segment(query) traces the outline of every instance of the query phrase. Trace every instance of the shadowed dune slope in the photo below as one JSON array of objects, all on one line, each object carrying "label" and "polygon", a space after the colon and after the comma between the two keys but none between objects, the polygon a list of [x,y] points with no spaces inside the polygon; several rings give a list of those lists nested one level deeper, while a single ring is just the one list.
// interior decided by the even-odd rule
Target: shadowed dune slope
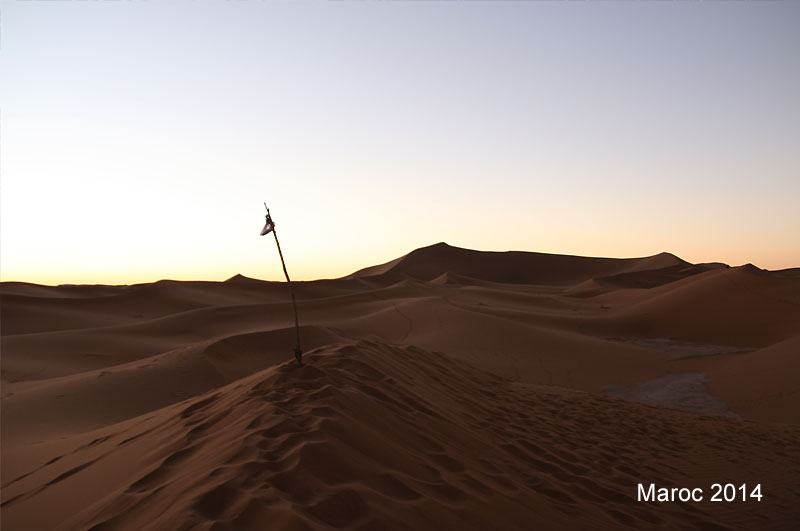
[{"label": "shadowed dune slope", "polygon": [[[285,363],[173,406],[88,434],[63,440],[49,450],[57,454],[3,482],[3,528],[16,529],[300,529],[528,529],[542,525],[553,529],[733,529],[754,528],[789,529],[800,517],[796,479],[800,473],[800,427],[770,426],[648,407],[575,391],[510,382],[434,352],[362,341],[322,347],[308,354],[306,368]],[[770,486],[761,503],[722,504],[706,502],[687,504],[636,503],[636,487],[639,482],[709,487],[711,482],[732,480]]]}]

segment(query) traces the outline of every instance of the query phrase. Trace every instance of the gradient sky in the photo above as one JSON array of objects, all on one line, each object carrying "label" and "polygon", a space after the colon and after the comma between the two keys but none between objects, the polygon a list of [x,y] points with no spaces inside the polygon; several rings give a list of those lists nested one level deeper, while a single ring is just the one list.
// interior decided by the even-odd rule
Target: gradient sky
[{"label": "gradient sky", "polygon": [[0,90],[0,279],[46,283],[132,283],[161,279],[223,279],[238,273],[265,279],[283,278],[273,240],[260,237],[264,200],[270,205],[290,272],[298,279],[337,277],[438,241],[483,250],[522,250],[624,258],[670,251],[690,261],[750,262],[772,270],[800,265],[800,2],[326,2],[4,1],[0,6],[2,84]]}]

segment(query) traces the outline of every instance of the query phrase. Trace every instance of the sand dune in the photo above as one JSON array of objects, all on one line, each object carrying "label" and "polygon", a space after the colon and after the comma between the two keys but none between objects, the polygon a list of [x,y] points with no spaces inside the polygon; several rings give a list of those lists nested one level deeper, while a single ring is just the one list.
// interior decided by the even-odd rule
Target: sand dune
[{"label": "sand dune", "polygon": [[[57,509],[38,516],[39,525],[52,528],[68,518],[69,528],[211,528],[251,529],[382,528],[527,528],[537,520],[555,528],[587,526],[596,529],[640,527],[715,529],[768,522],[788,526],[800,516],[791,490],[800,471],[800,427],[743,423],[648,407],[559,388],[535,386],[501,379],[447,357],[416,348],[361,341],[354,344],[330,345],[310,352],[306,369],[284,363],[195,398],[93,433],[61,441],[54,461],[4,482],[5,525],[22,527],[39,504],[61,502]],[[770,484],[771,497],[753,507],[733,511],[710,502],[694,504],[692,511],[634,502],[635,485],[643,480],[699,486],[731,478]],[[765,447],[781,448],[774,455],[759,451]]]},{"label": "sand dune", "polygon": [[[768,273],[753,266],[693,265],[667,253],[632,259],[591,258],[518,252],[486,253],[437,244],[339,279],[296,283],[307,367],[300,369],[288,362],[294,335],[287,285],[235,276],[224,282],[160,282],[130,286],[39,286],[17,282],[0,284],[2,403],[2,524],[4,529],[139,529],[327,529],[473,528],[477,529],[584,528],[791,529],[800,518],[796,478],[800,472],[800,383],[800,277],[789,270]],[[636,503],[637,482],[709,488],[712,482],[760,483],[769,495],[760,503]]]},{"label": "sand dune", "polygon": [[775,421],[800,423],[800,409],[797,404],[800,399],[800,386],[796,377],[800,372],[800,336],[795,336],[784,341],[756,351],[728,357],[710,367],[711,387],[714,392],[728,401],[733,409],[748,417],[757,417]]},{"label": "sand dune", "polygon": [[629,259],[597,258],[514,251],[500,252],[477,251],[450,246],[445,243],[439,243],[431,246],[415,250],[405,256],[384,264],[363,269],[345,278],[361,278],[375,276],[406,276],[422,280],[432,280],[444,273],[451,273],[478,279],[506,283],[517,283],[555,285],[564,285],[594,277],[662,268],[678,265],[692,266],[667,252],[650,257]]},{"label": "sand dune", "polygon": [[627,324],[644,328],[652,335],[667,335],[693,341],[756,347],[763,347],[796,335],[800,329],[800,283],[794,278],[786,278],[749,266],[711,271],[657,288],[621,312],[619,319]]}]

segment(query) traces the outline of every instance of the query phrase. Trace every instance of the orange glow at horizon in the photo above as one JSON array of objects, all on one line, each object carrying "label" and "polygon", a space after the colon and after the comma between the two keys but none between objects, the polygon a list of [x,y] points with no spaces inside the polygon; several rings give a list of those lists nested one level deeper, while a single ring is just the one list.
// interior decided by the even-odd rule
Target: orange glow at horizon
[{"label": "orange glow at horizon", "polygon": [[0,217],[0,280],[42,283],[130,284],[164,279],[223,280],[237,274],[281,282],[283,275],[273,240],[257,236],[264,220],[262,201],[269,203],[292,280],[337,278],[438,242],[479,250],[516,250],[588,256],[633,257],[670,252],[690,262],[751,263],[770,270],[800,267],[800,127],[797,89],[800,85],[800,3],[617,3],[329,3],[173,3],[18,2],[4,5]]}]

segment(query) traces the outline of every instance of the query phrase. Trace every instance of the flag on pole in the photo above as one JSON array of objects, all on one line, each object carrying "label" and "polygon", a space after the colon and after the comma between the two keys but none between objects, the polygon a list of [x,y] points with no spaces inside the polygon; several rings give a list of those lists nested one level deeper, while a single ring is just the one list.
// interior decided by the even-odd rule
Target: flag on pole
[{"label": "flag on pole", "polygon": [[272,233],[275,239],[284,274],[289,288],[294,316],[296,339],[294,354],[298,364],[301,368],[303,366],[302,359],[302,351],[300,347],[300,332],[298,315],[297,310],[297,305],[295,296],[283,256],[274,223],[271,217],[266,203],[263,203],[267,211],[265,225],[260,234],[265,235]]},{"label": "flag on pole", "polygon": [[271,218],[269,214],[266,217],[266,223],[260,234],[262,236],[266,235],[273,231],[275,227],[274,223]]}]

